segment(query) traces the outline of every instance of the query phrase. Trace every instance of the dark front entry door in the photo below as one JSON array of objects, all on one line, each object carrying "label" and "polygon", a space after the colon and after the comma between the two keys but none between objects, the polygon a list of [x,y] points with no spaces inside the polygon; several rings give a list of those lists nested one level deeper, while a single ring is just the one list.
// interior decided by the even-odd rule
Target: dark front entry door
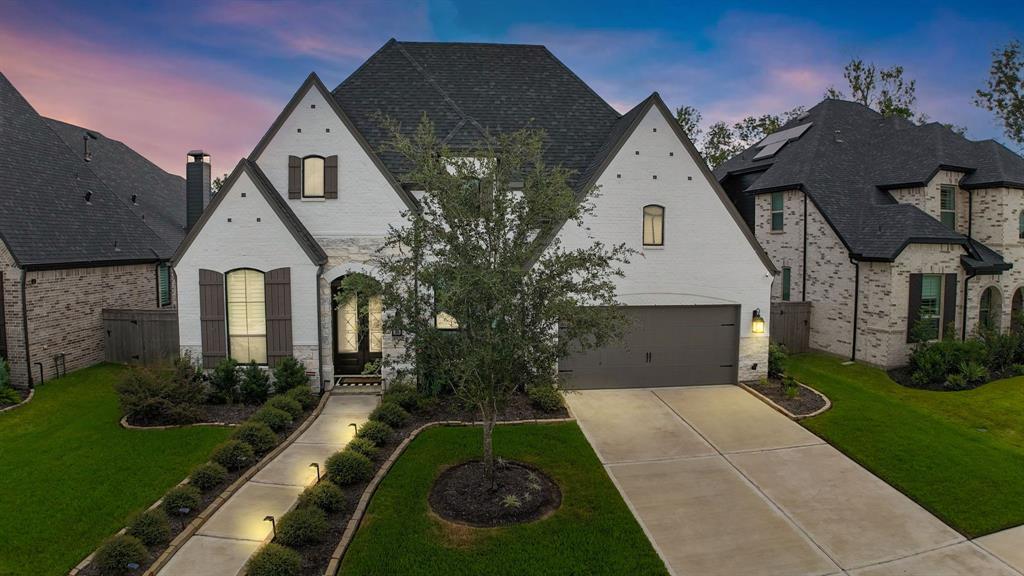
[{"label": "dark front entry door", "polygon": [[336,304],[333,316],[334,351],[334,374],[339,375],[357,375],[362,373],[367,364],[380,359],[382,355],[381,301],[379,296],[367,297],[353,295],[345,302]]}]

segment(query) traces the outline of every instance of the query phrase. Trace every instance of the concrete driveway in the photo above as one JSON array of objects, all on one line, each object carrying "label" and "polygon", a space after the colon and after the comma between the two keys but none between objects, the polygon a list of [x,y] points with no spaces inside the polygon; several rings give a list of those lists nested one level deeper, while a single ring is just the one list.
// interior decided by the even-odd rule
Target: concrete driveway
[{"label": "concrete driveway", "polygon": [[1021,576],[1020,572],[943,524],[934,516],[812,434],[737,386],[707,386],[703,387],[581,391],[566,394],[569,406],[608,472],[670,570],[676,575],[769,576],[848,574],[852,576],[963,575]]}]

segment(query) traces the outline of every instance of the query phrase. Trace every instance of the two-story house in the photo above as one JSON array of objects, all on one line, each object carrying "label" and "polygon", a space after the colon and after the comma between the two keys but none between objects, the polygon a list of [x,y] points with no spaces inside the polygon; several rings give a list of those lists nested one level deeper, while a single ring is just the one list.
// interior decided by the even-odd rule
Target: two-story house
[{"label": "two-story house", "polygon": [[766,373],[767,343],[761,311],[767,314],[774,268],[656,92],[625,114],[616,111],[542,46],[450,43],[413,43],[390,40],[332,92],[311,74],[247,158],[242,159],[175,255],[181,347],[211,367],[227,358],[269,365],[290,354],[301,360],[322,386],[331,388],[341,375],[360,372],[366,362],[397,351],[395,337],[382,331],[380,301],[334,303],[339,280],[352,273],[374,276],[373,259],[390,226],[403,225],[403,212],[418,209],[414,191],[400,184],[405,167],[396,155],[381,152],[389,137],[381,122],[382,115],[399,121],[403,131],[413,131],[424,113],[433,123],[440,138],[456,149],[482,143],[485,135],[529,127],[545,131],[547,160],[573,170],[572,184],[580,193],[599,185],[601,192],[585,228],[569,223],[559,228],[560,241],[567,247],[587,245],[596,237],[610,244],[624,242],[639,251],[618,281],[618,297],[636,321],[624,342],[567,360],[559,367],[581,387],[623,387],[735,382]]},{"label": "two-story house", "polygon": [[716,175],[780,271],[773,286],[772,301],[811,301],[810,347],[888,367],[905,364],[913,342],[922,338],[967,337],[981,324],[1007,330],[1013,313],[1024,308],[1024,275],[1017,264],[1024,256],[1024,159],[993,140],[971,141],[938,123],[917,125],[900,118],[887,118],[858,103],[827,99],[715,170]]}]

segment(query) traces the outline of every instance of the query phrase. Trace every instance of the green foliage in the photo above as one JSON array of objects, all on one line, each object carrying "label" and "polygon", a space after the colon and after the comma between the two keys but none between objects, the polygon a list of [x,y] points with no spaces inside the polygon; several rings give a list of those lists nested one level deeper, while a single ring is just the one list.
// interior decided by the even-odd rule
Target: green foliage
[{"label": "green foliage", "polygon": [[359,427],[355,437],[371,440],[376,446],[382,446],[388,442],[392,436],[394,430],[389,426],[382,422],[374,420],[369,420]]},{"label": "green foliage", "polygon": [[228,440],[217,447],[213,452],[211,460],[221,465],[229,471],[239,470],[247,467],[255,462],[255,453],[253,448],[247,443],[237,440]]},{"label": "green foliage", "polygon": [[20,403],[23,399],[19,393],[13,387],[0,387],[0,405],[11,405]]},{"label": "green foliage", "polygon": [[137,573],[128,567],[129,564],[141,565],[146,562],[149,556],[147,548],[138,538],[128,535],[118,535],[109,539],[97,550],[94,562],[101,576],[119,576]]},{"label": "green foliage", "polygon": [[281,409],[270,406],[264,406],[253,415],[250,420],[264,423],[276,432],[280,432],[284,430],[293,422],[293,418],[291,414]]},{"label": "green foliage", "polygon": [[352,439],[346,447],[346,449],[349,449],[364,455],[368,458],[373,459],[379,451],[379,448],[369,439],[356,437]]},{"label": "green foliage", "polygon": [[1002,48],[993,52],[993,58],[985,88],[976,91],[975,105],[994,113],[1003,124],[1005,136],[1020,146],[1024,146],[1024,54],[1020,41],[1014,40]]},{"label": "green foliage", "polygon": [[[895,65],[887,69],[879,69],[872,63],[866,65],[862,59],[853,59],[844,67],[844,77],[847,81],[850,99],[876,110],[884,116],[897,116],[909,120],[923,122],[928,119],[923,115],[918,116],[914,109],[916,102],[916,81],[903,79],[904,67]],[[848,96],[834,87],[830,87],[825,94],[826,98],[844,99]]]},{"label": "green foliage", "polygon": [[368,481],[373,477],[374,469],[372,461],[364,455],[352,450],[347,449],[334,454],[326,460],[327,477],[330,481],[339,486],[344,486],[363,483]]},{"label": "green foliage", "polygon": [[233,435],[234,438],[252,447],[255,454],[260,455],[266,454],[278,444],[278,436],[272,429],[263,422],[259,421],[251,421],[244,423],[237,427]]},{"label": "green foliage", "polygon": [[210,377],[210,381],[212,389],[210,395],[211,401],[218,403],[232,403],[237,401],[240,395],[239,386],[238,363],[231,358],[227,358],[215,367]]},{"label": "green foliage", "polygon": [[207,492],[219,486],[226,480],[228,473],[227,469],[223,466],[215,462],[207,462],[195,468],[189,476],[189,485],[196,487],[203,492]]},{"label": "green foliage", "polygon": [[287,547],[274,543],[268,543],[251,557],[246,566],[246,575],[251,576],[297,576],[300,572],[302,565],[302,559],[299,553]]},{"label": "green foliage", "polygon": [[287,390],[284,395],[298,402],[305,409],[309,409],[313,407],[317,404],[317,399],[313,394],[310,388],[306,384],[302,384]]},{"label": "green foliage", "polygon": [[958,372],[961,363],[986,358],[986,351],[984,345],[980,340],[970,339],[963,341],[949,339],[932,342],[924,342],[914,347],[909,358],[909,367],[912,379],[917,386],[924,387],[941,387],[947,380],[949,375]]},{"label": "green foliage", "polygon": [[273,371],[276,391],[287,391],[299,386],[309,386],[309,379],[306,375],[305,366],[293,357],[289,356],[278,362]]},{"label": "green foliage", "polygon": [[270,383],[269,376],[265,370],[252,361],[244,369],[241,376],[239,388],[239,397],[242,402],[255,405],[265,402],[270,392]]},{"label": "green foliage", "polygon": [[522,507],[522,501],[517,495],[513,494],[507,494],[502,498],[501,502],[504,508],[518,509]]},{"label": "green foliage", "polygon": [[0,357],[0,389],[4,389],[10,385],[9,366],[6,360],[2,357]]},{"label": "green foliage", "polygon": [[[171,489],[164,495],[161,505],[166,514],[174,516],[181,516],[196,513],[201,502],[201,495],[199,490],[195,487],[186,484],[177,486]],[[181,512],[180,510],[188,508],[189,512]]]},{"label": "green foliage", "polygon": [[292,509],[278,520],[276,540],[282,544],[289,546],[299,547],[320,542],[326,538],[328,524],[325,512],[317,507],[308,506]]},{"label": "green foliage", "polygon": [[170,524],[166,512],[159,507],[134,515],[129,521],[126,531],[128,535],[136,537],[147,546],[154,546],[167,543],[171,537]]},{"label": "green foliage", "polygon": [[318,508],[327,513],[335,513],[344,510],[346,506],[346,502],[343,491],[339,487],[329,480],[323,478],[321,481],[305,489],[300,496],[297,506],[302,507],[310,506]]},{"label": "green foliage", "polygon": [[783,390],[786,397],[790,398],[794,398],[798,396],[799,392],[799,385],[795,379],[791,376],[785,376],[783,379]]},{"label": "green foliage", "polygon": [[710,167],[714,168],[772,133],[777,131],[784,125],[804,112],[804,107],[794,108],[780,115],[766,114],[759,116],[748,116],[731,125],[722,121],[711,124],[705,132],[699,126],[703,115],[693,106],[683,106],[676,109],[676,121],[698,149]]},{"label": "green foliage", "polygon": [[768,367],[768,378],[781,378],[784,374],[784,368],[788,355],[784,346],[773,342],[769,344]]},{"label": "green foliage", "polygon": [[412,412],[416,410],[417,406],[417,400],[421,397],[414,385],[407,381],[399,381],[392,384],[383,392],[382,402],[395,402],[407,411]]},{"label": "green foliage", "polygon": [[690,140],[695,143],[699,141],[702,132],[700,125],[702,119],[702,115],[697,108],[687,105],[676,107],[676,121]]},{"label": "green foliage", "polygon": [[1024,363],[1018,363],[1012,365],[1010,369],[1011,376],[1017,377],[1024,376]]},{"label": "green foliage", "polygon": [[562,409],[564,402],[560,392],[554,385],[546,383],[542,383],[529,387],[526,391],[532,405],[539,410],[550,413],[556,412]]},{"label": "green foliage", "polygon": [[406,424],[409,418],[409,414],[401,406],[394,402],[384,401],[371,412],[368,418],[372,421],[382,422],[393,428],[399,428]]},{"label": "green foliage", "polygon": [[205,387],[200,379],[180,378],[177,371],[169,371],[165,368],[145,366],[130,368],[115,386],[119,396],[122,411],[132,423],[159,425],[185,424],[197,421],[201,416],[200,406],[206,395]]},{"label": "green foliage", "polygon": [[981,384],[985,382],[990,374],[988,368],[984,365],[975,360],[969,360],[963,361],[959,364],[959,373],[968,385],[973,387]]},{"label": "green foliage", "polygon": [[297,419],[303,415],[304,410],[303,406],[299,401],[284,394],[272,396],[266,403],[266,406],[276,408],[284,411],[291,415],[293,419]]}]

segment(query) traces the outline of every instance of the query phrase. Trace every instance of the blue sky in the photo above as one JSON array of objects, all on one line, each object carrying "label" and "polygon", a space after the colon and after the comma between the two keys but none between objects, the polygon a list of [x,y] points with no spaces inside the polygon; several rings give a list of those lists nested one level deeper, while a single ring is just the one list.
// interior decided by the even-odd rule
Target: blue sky
[{"label": "blue sky", "polygon": [[388,39],[541,43],[547,46],[615,107],[623,111],[657,90],[670,105],[697,105],[708,123],[817,103],[828,85],[842,86],[842,66],[854,56],[885,66],[901,64],[918,85],[919,108],[935,120],[965,125],[971,138],[1001,137],[1001,130],[990,114],[971,105],[974,90],[984,84],[993,50],[1014,38],[1024,40],[1024,11],[1019,2],[797,2],[785,3],[553,1],[508,2],[447,0],[419,2],[10,2],[0,3],[0,69],[43,114],[88,126],[130,144],[170,171],[181,173],[186,150],[202,146],[225,171],[251,149],[307,74],[314,70],[332,88]]}]

